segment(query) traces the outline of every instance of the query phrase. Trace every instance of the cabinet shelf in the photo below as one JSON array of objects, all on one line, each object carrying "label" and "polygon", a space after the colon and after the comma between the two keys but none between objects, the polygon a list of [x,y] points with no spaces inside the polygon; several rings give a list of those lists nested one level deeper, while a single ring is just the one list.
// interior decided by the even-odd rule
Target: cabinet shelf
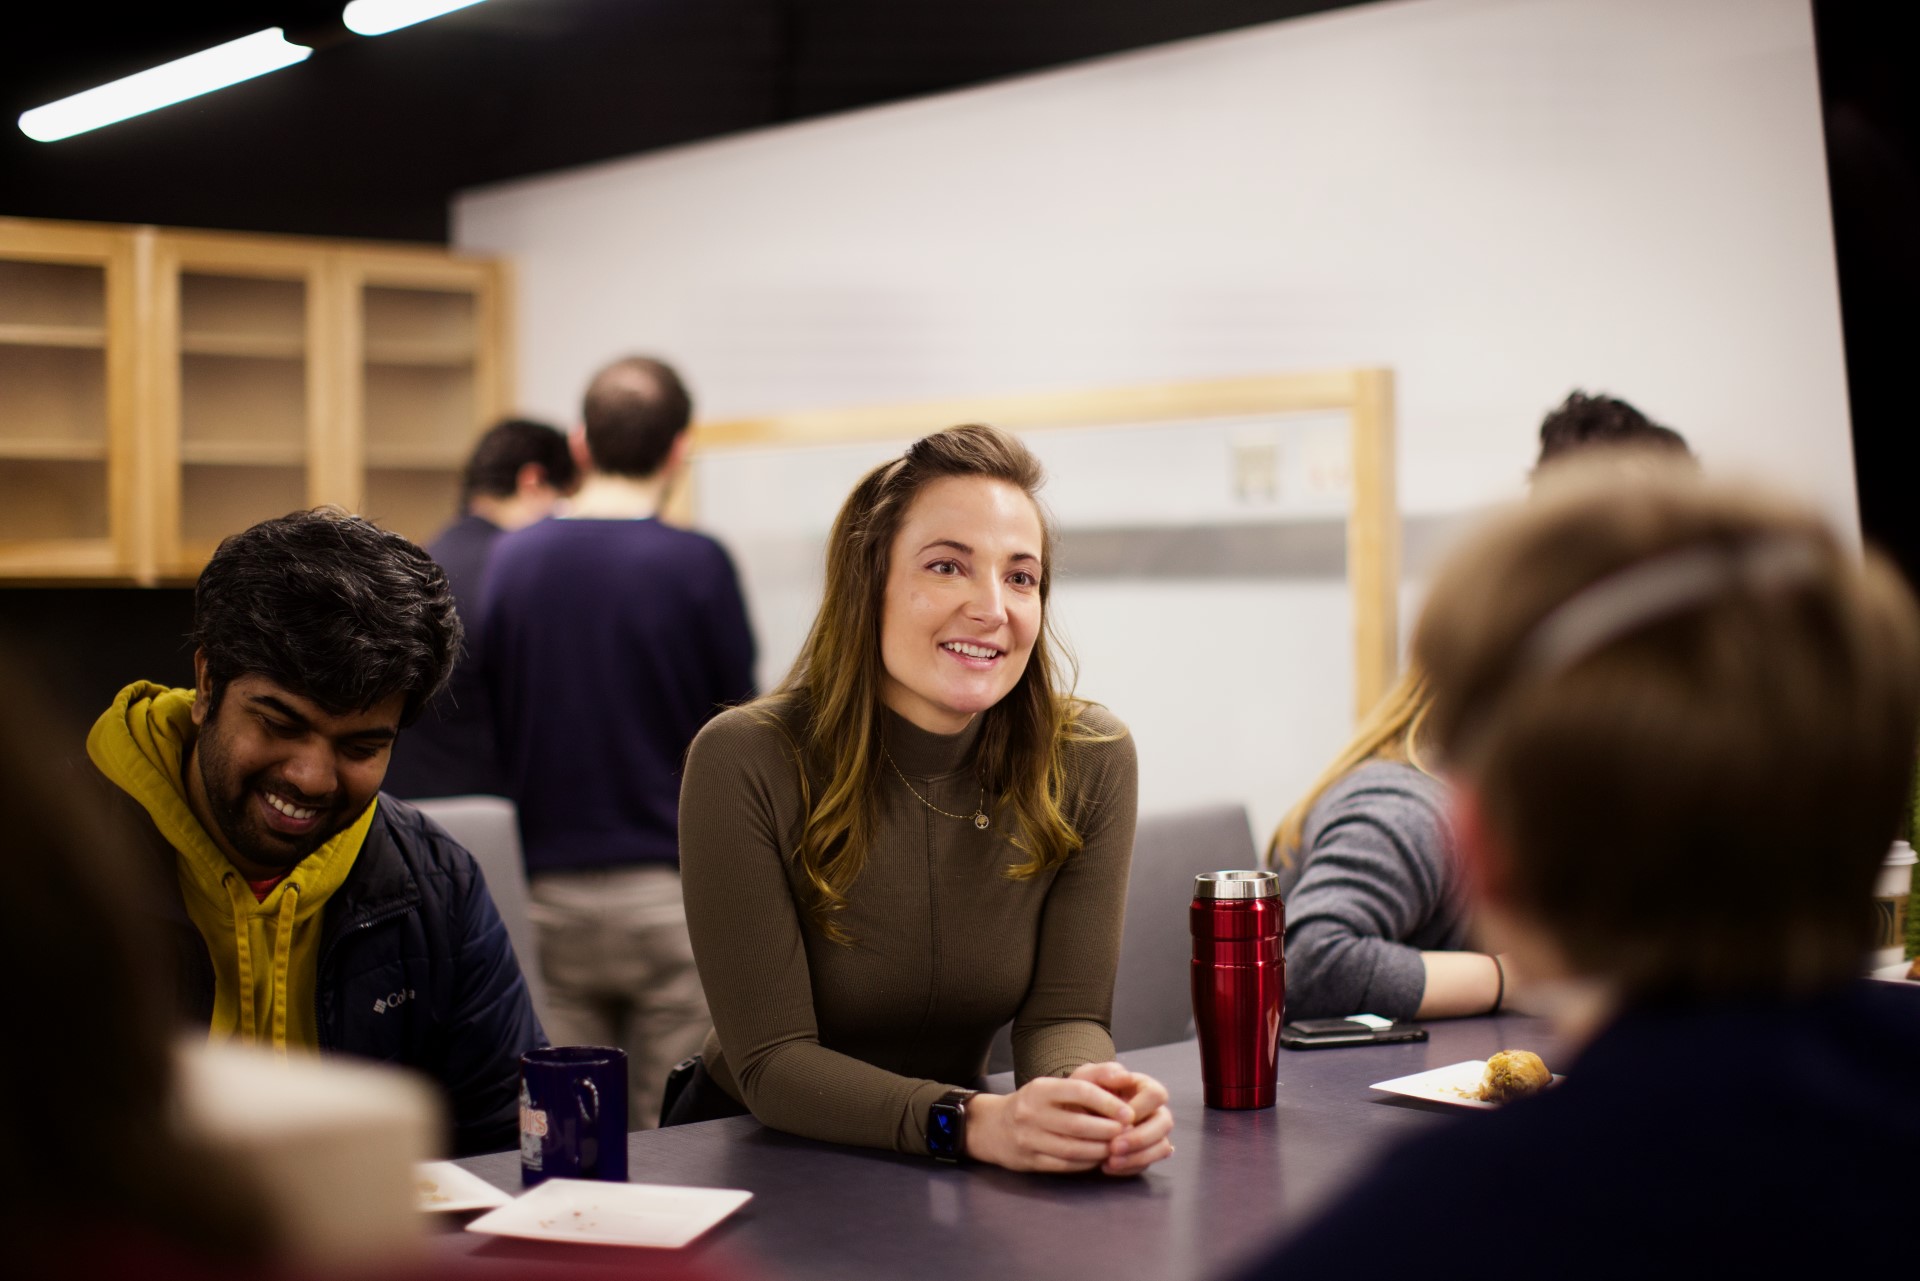
[{"label": "cabinet shelf", "polygon": [[367,467],[394,470],[458,470],[465,465],[465,454],[462,450],[441,445],[369,445],[365,460]]},{"label": "cabinet shelf", "polygon": [[290,359],[303,359],[306,353],[306,342],[298,335],[231,333],[184,333],[180,338],[181,353],[188,355]]},{"label": "cabinet shelf", "polygon": [[0,344],[12,345],[71,348],[105,348],[106,332],[103,327],[41,324],[0,323]]},{"label": "cabinet shelf", "polygon": [[309,452],[302,446],[268,441],[199,441],[187,440],[180,443],[180,458],[184,464],[219,466],[305,466]]},{"label": "cabinet shelf", "polygon": [[104,462],[109,457],[106,442],[60,438],[0,437],[0,459],[16,461],[49,461]]},{"label": "cabinet shelf", "polygon": [[390,339],[367,343],[365,358],[367,364],[455,368],[472,364],[476,357],[472,344],[431,340],[407,341]]}]

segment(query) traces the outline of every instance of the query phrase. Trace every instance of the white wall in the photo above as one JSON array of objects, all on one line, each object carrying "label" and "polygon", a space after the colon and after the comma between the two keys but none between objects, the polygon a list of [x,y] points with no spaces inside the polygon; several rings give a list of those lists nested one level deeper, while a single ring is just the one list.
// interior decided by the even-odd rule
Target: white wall
[{"label": "white wall", "polygon": [[[1757,472],[1810,496],[1850,530],[1856,521],[1810,17],[1806,0],[1405,0],[1206,38],[1005,83],[468,193],[455,206],[456,242],[517,263],[521,399],[528,411],[568,420],[591,369],[628,349],[665,353],[687,372],[706,416],[1379,363],[1399,376],[1402,507],[1414,514],[1457,512],[1517,491],[1540,414],[1574,385],[1617,392],[1687,434],[1714,469]],[[1151,809],[1218,795],[1245,797],[1264,828],[1344,735],[1345,603],[1323,581],[1100,579],[1060,606],[1084,659],[1083,689],[1129,719],[1142,739],[1144,803]],[[794,493],[792,502],[830,510],[840,494]],[[1250,680],[1269,692],[1255,707],[1240,695]]]}]

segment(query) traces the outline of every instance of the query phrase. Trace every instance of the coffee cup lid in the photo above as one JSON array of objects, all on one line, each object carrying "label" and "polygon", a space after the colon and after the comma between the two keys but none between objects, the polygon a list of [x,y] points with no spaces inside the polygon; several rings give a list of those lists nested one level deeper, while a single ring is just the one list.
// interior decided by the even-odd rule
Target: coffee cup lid
[{"label": "coffee cup lid", "polygon": [[1278,898],[1278,876],[1271,871],[1257,870],[1225,870],[1198,874],[1195,879],[1195,898],[1224,900]]}]

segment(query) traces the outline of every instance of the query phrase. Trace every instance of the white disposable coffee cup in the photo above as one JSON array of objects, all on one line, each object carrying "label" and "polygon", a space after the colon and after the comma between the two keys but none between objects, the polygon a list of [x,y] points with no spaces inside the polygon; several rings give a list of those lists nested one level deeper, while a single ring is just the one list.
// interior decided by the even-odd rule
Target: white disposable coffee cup
[{"label": "white disposable coffee cup", "polygon": [[331,1275],[398,1265],[419,1249],[425,1234],[424,1217],[418,1211],[415,1165],[431,1157],[442,1126],[441,1106],[433,1086],[415,1074],[382,1064],[321,1057],[306,1051],[283,1055],[252,1045],[193,1037],[179,1047],[179,1098],[186,1127],[227,1159],[260,1193],[289,1270]]},{"label": "white disposable coffee cup", "polygon": [[1917,853],[1907,841],[1895,841],[1883,865],[1875,890],[1876,934],[1870,968],[1877,969],[1898,964],[1905,958],[1905,937]]}]

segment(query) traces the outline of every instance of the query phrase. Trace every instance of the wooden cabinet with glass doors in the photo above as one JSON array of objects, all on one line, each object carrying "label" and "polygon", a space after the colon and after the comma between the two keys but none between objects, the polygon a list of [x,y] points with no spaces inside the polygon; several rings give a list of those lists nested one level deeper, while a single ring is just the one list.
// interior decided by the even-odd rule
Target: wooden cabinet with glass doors
[{"label": "wooden cabinet with glass doors", "polygon": [[339,378],[325,349],[327,256],[300,245],[242,238],[162,232],[154,240],[151,379],[143,398],[152,425],[158,558],[164,575],[185,577],[197,571],[224,536],[266,518],[344,496],[328,475],[330,398],[337,398]]},{"label": "wooden cabinet with glass doors", "polygon": [[138,519],[133,389],[134,267],[132,242],[124,235],[90,226],[0,219],[0,577],[26,580],[134,574]]},{"label": "wooden cabinet with glass doors", "polygon": [[454,516],[460,468],[477,434],[506,411],[503,281],[500,264],[424,249],[339,241],[0,220],[0,580],[186,581],[196,574],[221,538],[263,518],[319,503],[339,504],[421,541]]},{"label": "wooden cabinet with glass doors", "polygon": [[348,365],[347,451],[364,485],[353,506],[384,526],[422,543],[450,519],[459,498],[459,476],[479,425],[499,419],[508,403],[501,335],[505,328],[499,266],[393,253],[364,252],[340,257],[339,278],[347,311],[345,351]]}]

